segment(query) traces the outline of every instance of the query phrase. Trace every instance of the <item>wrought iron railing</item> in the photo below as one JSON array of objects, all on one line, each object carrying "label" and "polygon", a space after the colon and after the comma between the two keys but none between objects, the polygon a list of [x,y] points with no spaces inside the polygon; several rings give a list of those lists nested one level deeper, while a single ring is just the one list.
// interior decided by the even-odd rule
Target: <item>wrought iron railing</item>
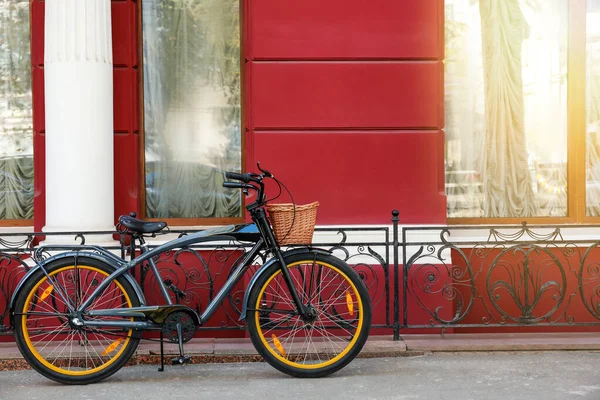
[{"label": "wrought iron railing", "polygon": [[403,305],[400,326],[412,328],[471,328],[529,326],[583,327],[600,325],[600,241],[588,239],[592,234],[600,232],[600,226],[548,226],[529,226],[524,223],[519,226],[491,226],[431,227],[407,227],[402,230],[401,246],[403,250],[403,274],[402,285]]},{"label": "wrought iron railing", "polygon": [[[173,300],[187,305],[201,312],[212,299],[229,276],[235,264],[250,249],[251,244],[239,242],[194,245],[163,253],[155,260],[163,280],[172,291]],[[389,227],[379,228],[317,228],[321,233],[330,235],[338,239],[327,243],[314,243],[315,247],[327,248],[348,262],[359,274],[367,285],[374,308],[383,310],[373,318],[373,326],[377,328],[391,328],[389,292],[389,249],[386,244],[389,240]],[[91,232],[45,233],[0,234],[0,333],[10,334],[9,319],[9,305],[12,294],[23,276],[39,261],[49,255],[48,251],[40,251],[40,240],[57,241],[52,239],[53,235],[71,236],[75,245],[93,241],[93,235],[113,236],[117,239],[114,246],[105,247],[123,258],[138,254],[139,248],[129,235],[115,232]],[[238,330],[245,328],[245,323],[239,319],[245,287],[253,273],[265,259],[249,269],[239,285],[230,294],[210,320],[200,330]],[[154,274],[148,273],[148,266],[144,264],[132,271],[143,290],[148,304],[159,304],[163,302]],[[360,242],[352,239],[366,235],[374,235],[379,239],[372,243]],[[167,233],[175,237],[191,232],[182,230],[172,230]],[[382,253],[378,253],[371,244],[379,246]],[[59,248],[53,245],[52,252]],[[150,239],[150,248],[154,247]]]},{"label": "wrought iron railing", "polygon": [[[600,241],[590,239],[594,233],[600,232],[600,226],[545,225],[541,226],[478,226],[400,227],[398,213],[394,210],[391,226],[354,228],[317,228],[317,238],[326,238],[312,246],[328,249],[351,265],[368,285],[374,311],[373,326],[398,338],[401,331],[409,329],[469,329],[519,327],[572,327],[583,328],[600,326]],[[214,296],[228,276],[234,263],[249,249],[248,244],[236,243],[194,246],[163,253],[156,261],[163,278],[173,289],[173,299],[201,311]],[[35,251],[43,238],[61,235],[83,244],[94,234],[114,235],[115,245],[107,248],[124,258],[136,253],[138,248],[127,235],[113,232],[74,232],[70,233],[54,233],[0,234],[0,331],[10,335],[8,312],[10,298],[19,281],[34,264],[33,259],[45,255]],[[239,330],[245,327],[239,316],[245,286],[257,264],[231,294],[211,320],[200,330]],[[149,302],[161,303],[154,276],[143,266],[133,271]],[[189,231],[170,231],[175,235],[184,235]]]}]

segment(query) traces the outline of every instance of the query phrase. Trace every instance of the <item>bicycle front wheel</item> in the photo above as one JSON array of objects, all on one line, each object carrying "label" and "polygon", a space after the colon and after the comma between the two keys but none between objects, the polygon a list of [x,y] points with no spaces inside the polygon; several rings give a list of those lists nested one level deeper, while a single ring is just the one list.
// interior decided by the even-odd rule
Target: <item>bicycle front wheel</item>
[{"label": "bicycle front wheel", "polygon": [[356,272],[344,262],[336,257],[313,252],[307,252],[286,257],[286,262],[290,276],[301,300],[311,313],[311,317],[301,317],[297,311],[278,263],[274,265],[264,272],[253,287],[249,297],[247,316],[247,323],[250,337],[257,350],[270,365],[287,374],[298,377],[322,377],[335,372],[344,367],[358,355],[367,339],[371,322],[371,309],[369,296],[366,287]]},{"label": "bicycle front wheel", "polygon": [[[15,335],[18,348],[27,362],[36,370],[43,375],[58,382],[70,384],[89,384],[106,378],[120,369],[133,354],[138,345],[141,333],[131,329],[113,328],[88,328],[77,326],[70,315],[66,301],[75,307],[84,302],[107,277],[114,270],[103,262],[83,257],[54,260],[45,267],[52,281],[40,270],[36,271],[26,283],[16,299],[15,314]],[[133,288],[125,278],[121,276],[110,283],[104,291],[94,299],[87,311],[94,309],[125,308],[139,306],[139,300]],[[96,320],[116,321],[124,319],[123,317],[93,317]],[[85,319],[92,319],[84,312],[81,316]]]}]

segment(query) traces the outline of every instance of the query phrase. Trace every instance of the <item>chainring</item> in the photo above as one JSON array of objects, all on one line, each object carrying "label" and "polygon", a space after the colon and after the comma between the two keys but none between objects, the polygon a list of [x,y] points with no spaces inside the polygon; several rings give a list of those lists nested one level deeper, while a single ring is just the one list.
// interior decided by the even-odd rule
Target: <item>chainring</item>
[{"label": "chainring", "polygon": [[191,340],[196,332],[197,325],[190,314],[184,311],[174,311],[167,315],[162,326],[162,331],[165,338],[174,343],[178,342],[177,324],[181,324],[183,344]]}]

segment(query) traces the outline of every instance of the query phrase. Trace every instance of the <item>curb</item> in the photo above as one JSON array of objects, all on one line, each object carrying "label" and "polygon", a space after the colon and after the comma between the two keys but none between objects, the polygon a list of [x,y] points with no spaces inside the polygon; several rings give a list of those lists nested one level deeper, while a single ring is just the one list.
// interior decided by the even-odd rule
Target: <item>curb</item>
[{"label": "curb", "polygon": [[[197,338],[185,344],[186,355],[191,355],[191,363],[196,364],[219,363],[264,362],[263,358],[257,353],[249,339],[213,339]],[[406,346],[402,340],[394,341],[389,337],[371,337],[367,342],[357,358],[374,358],[397,357],[420,356],[426,353],[422,351],[407,351]],[[0,343],[0,371],[11,371],[31,369],[27,362],[22,358],[14,342]],[[158,343],[142,341],[135,353],[125,366],[142,365],[160,365],[160,352]],[[165,366],[170,366],[170,359],[178,354],[178,345],[166,342],[164,348]]]},{"label": "curb", "polygon": [[572,333],[495,333],[473,334],[448,334],[444,336],[436,335],[401,335],[408,351],[441,352],[486,352],[509,351],[600,351],[600,334],[595,332],[574,332]]},{"label": "curb", "polygon": [[[600,335],[594,331],[586,333],[515,333],[449,334],[442,336],[438,334],[418,334],[402,335],[400,341],[394,341],[391,336],[371,336],[357,358],[384,358],[421,356],[432,353],[447,352],[530,352],[553,351],[600,351]],[[192,364],[220,363],[265,362],[257,352],[248,338],[195,338],[185,345],[186,354],[191,356]],[[10,371],[31,369],[22,358],[14,342],[0,343],[0,371]],[[160,365],[159,343],[142,341],[132,359],[125,366],[140,365]],[[169,366],[171,358],[178,353],[178,345],[166,342],[164,347],[165,365]]]}]

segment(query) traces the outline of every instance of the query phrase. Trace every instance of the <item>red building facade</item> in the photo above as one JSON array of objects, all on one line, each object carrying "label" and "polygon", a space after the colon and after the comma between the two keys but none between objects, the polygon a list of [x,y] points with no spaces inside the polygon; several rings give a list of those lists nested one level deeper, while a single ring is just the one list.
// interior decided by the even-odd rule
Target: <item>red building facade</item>
[{"label": "red building facade", "polygon": [[[362,1],[328,1],[284,2],[265,0],[248,0],[241,3],[242,29],[243,156],[247,170],[253,170],[257,160],[274,172],[291,188],[298,204],[318,200],[321,204],[318,217],[319,225],[388,223],[391,209],[400,209],[402,223],[438,224],[446,221],[444,186],[443,89],[443,0],[399,1],[380,0],[366,4]],[[141,18],[139,1],[112,0],[112,17],[114,101],[115,217],[133,211],[143,215],[144,190],[142,172],[143,98],[141,67]],[[34,227],[37,232],[45,225],[44,54],[44,1],[32,0],[31,5],[31,40],[33,76],[34,156],[35,172]]]},{"label": "red building facade", "polygon": [[[579,322],[594,330],[598,316],[596,250],[586,251],[597,238],[600,204],[595,197],[597,182],[594,171],[600,171],[600,134],[594,130],[600,119],[600,69],[594,67],[600,59],[600,33],[596,36],[594,20],[600,21],[600,7],[593,0],[550,0],[538,9],[519,0],[496,1],[406,0],[332,0],[322,1],[239,0],[239,73],[242,168],[252,171],[259,161],[290,188],[298,205],[319,200],[318,226],[390,226],[391,210],[400,210],[400,224],[419,246],[401,242],[397,290],[385,288],[385,293],[398,294],[400,311],[409,310],[412,317],[399,321],[403,326],[422,328],[462,323],[479,328],[492,323],[538,324],[570,326]],[[144,150],[149,129],[145,111],[143,12],[143,0],[111,0],[114,137],[114,218],[132,211],[146,217],[148,173]],[[44,85],[44,0],[30,0],[35,187],[33,221],[0,221],[4,225],[31,225],[36,233],[46,226],[46,127]],[[242,221],[238,218],[167,218],[171,227],[206,226]],[[458,244],[443,257],[427,251],[446,245],[439,237],[447,224]],[[492,40],[500,34],[511,35],[513,53]],[[552,249],[538,253],[528,251],[535,242],[551,242]],[[523,222],[538,224],[543,233],[506,225]],[[491,74],[496,58],[511,74]],[[520,203],[522,195],[530,206],[504,207],[502,201]],[[461,229],[457,223],[478,224],[482,229]],[[483,160],[483,171],[469,165],[469,161]],[[514,59],[521,60],[521,69],[504,65]],[[516,241],[526,237],[530,242],[524,251]],[[377,311],[381,323],[385,304],[382,300]],[[511,276],[522,284],[503,285]],[[378,286],[383,286],[383,272],[378,268]],[[506,16],[523,16],[518,24]],[[518,252],[500,251],[512,246]],[[519,29],[525,19],[529,28]],[[498,268],[506,263],[512,270]]]}]

